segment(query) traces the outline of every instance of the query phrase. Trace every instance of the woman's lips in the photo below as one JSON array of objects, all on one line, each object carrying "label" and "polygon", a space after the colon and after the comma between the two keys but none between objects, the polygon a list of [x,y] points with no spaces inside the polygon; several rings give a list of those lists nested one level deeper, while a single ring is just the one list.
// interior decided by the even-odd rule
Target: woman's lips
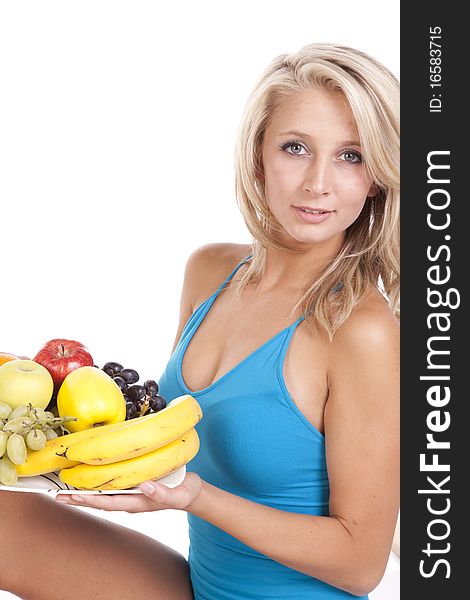
[{"label": "woman's lips", "polygon": [[329,217],[334,211],[330,211],[320,208],[313,208],[301,206],[295,206],[293,207],[301,219],[307,222],[312,223],[321,223],[328,219]]}]

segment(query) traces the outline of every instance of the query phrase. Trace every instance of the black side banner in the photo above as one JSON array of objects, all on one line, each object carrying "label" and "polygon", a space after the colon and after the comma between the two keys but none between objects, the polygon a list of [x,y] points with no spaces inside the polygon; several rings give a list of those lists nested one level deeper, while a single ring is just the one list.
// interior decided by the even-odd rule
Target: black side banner
[{"label": "black side banner", "polygon": [[406,600],[425,598],[429,600],[468,597],[467,581],[470,571],[467,565],[468,497],[467,481],[470,434],[467,425],[468,392],[465,388],[466,359],[468,354],[468,329],[466,318],[469,272],[468,268],[470,232],[468,214],[469,196],[463,181],[470,170],[465,160],[469,136],[467,99],[468,59],[465,43],[470,39],[470,31],[457,3],[432,1],[419,5],[402,3],[401,24],[402,206],[402,226],[403,234],[401,260],[402,285],[402,361],[401,420],[402,424],[401,597]]}]

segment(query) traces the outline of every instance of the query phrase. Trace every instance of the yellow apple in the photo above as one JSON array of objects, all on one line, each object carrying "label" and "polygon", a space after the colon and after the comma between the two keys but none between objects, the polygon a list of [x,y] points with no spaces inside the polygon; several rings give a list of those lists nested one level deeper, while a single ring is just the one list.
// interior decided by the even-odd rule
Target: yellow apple
[{"label": "yellow apple", "polygon": [[6,403],[13,409],[19,406],[31,403],[34,407],[41,408],[46,408],[52,396],[53,390],[53,381],[51,376],[47,369],[41,365],[31,360],[14,359],[4,363],[0,367],[0,402]]},{"label": "yellow apple", "polygon": [[59,416],[74,416],[79,420],[68,422],[66,426],[72,433],[98,426],[121,422],[126,419],[126,405],[122,392],[114,380],[99,368],[90,366],[85,366],[74,370],[67,375],[59,389],[57,397],[57,405]]}]

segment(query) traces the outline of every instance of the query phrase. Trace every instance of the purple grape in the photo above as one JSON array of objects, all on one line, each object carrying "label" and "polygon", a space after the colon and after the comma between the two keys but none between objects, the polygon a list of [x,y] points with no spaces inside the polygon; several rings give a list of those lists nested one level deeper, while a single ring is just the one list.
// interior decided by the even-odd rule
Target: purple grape
[{"label": "purple grape", "polygon": [[159,387],[156,381],[152,380],[146,380],[143,385],[146,392],[146,393],[152,397],[156,397],[158,395]]},{"label": "purple grape", "polygon": [[166,402],[164,398],[160,396],[157,395],[156,397],[150,399],[150,405],[151,409],[155,412],[157,412],[165,408],[166,406]]},{"label": "purple grape", "polygon": [[123,367],[122,365],[116,362],[108,362],[103,366],[102,370],[110,376],[112,377],[119,374],[122,371]]},{"label": "purple grape", "polygon": [[139,381],[139,376],[138,372],[133,369],[122,369],[120,373],[119,374],[124,380],[127,384],[132,384],[137,383],[138,379]]},{"label": "purple grape", "polygon": [[133,401],[133,402],[142,400],[145,396],[145,390],[143,386],[139,385],[132,385],[128,387],[126,391],[129,398],[129,399]]},{"label": "purple grape", "polygon": [[128,385],[127,384],[123,378],[119,376],[116,376],[113,378],[115,382],[119,387],[123,393],[128,389]]},{"label": "purple grape", "polygon": [[136,416],[137,412],[135,405],[131,402],[126,402],[126,419],[131,419]]}]

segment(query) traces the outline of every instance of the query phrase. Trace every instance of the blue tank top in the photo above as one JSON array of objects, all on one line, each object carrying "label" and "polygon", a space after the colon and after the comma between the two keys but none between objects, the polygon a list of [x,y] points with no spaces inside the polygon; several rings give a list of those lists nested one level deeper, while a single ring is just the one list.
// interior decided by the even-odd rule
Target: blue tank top
[{"label": "blue tank top", "polygon": [[[312,515],[328,515],[329,493],[324,437],[305,417],[292,400],[283,377],[283,362],[292,336],[302,317],[267,341],[224,375],[202,390],[192,391],[186,386],[182,374],[182,363],[185,351],[194,334],[220,293],[228,284],[241,265],[252,257],[246,257],[232,272],[217,290],[195,310],[185,325],[179,341],[159,382],[160,392],[168,401],[183,394],[190,394],[197,399],[203,410],[203,418],[196,428],[201,442],[199,453],[187,466],[188,471],[196,472],[207,482],[236,495],[281,510]],[[196,600],[343,600],[357,597],[319,580],[285,566],[256,551],[220,529],[194,515],[188,514],[190,543],[189,556],[190,574]]]}]

